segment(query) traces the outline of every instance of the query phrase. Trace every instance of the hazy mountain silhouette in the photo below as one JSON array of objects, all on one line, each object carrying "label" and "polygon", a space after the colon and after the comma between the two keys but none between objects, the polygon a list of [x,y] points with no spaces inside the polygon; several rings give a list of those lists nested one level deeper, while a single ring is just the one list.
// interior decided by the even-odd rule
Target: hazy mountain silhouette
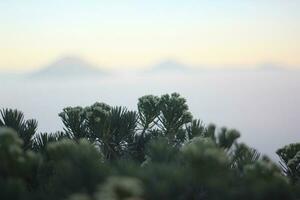
[{"label": "hazy mountain silhouette", "polygon": [[257,69],[261,71],[282,71],[286,70],[286,67],[283,66],[279,64],[273,63],[265,63],[258,65]]},{"label": "hazy mountain silhouette", "polygon": [[72,56],[68,56],[57,60],[41,69],[40,71],[33,73],[33,77],[40,78],[77,78],[100,77],[106,73],[98,67],[89,63],[81,58]]},{"label": "hazy mountain silhouette", "polygon": [[182,63],[178,62],[174,60],[166,60],[164,61],[163,61],[150,67],[148,71],[149,72],[187,72],[191,70],[189,66]]}]

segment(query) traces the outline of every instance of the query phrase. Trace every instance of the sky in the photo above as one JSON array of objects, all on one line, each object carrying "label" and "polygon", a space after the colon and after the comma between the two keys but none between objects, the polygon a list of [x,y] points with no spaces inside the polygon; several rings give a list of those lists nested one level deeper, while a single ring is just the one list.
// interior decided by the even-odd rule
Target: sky
[{"label": "sky", "polygon": [[76,55],[90,61],[92,63],[107,68],[118,68],[122,67],[139,68],[167,59],[174,59],[195,66],[199,65],[222,66],[237,65],[241,67],[263,63],[279,63],[285,66],[295,68],[300,67],[300,0],[214,0],[112,0],[12,0],[0,0],[0,70],[32,70],[40,67],[64,55]]}]

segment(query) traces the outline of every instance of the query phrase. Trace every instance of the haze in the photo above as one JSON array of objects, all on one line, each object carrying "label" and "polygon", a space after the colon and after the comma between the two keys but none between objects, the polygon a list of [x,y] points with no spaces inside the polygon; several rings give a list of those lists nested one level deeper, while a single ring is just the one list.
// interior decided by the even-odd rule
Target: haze
[{"label": "haze", "polygon": [[35,118],[39,120],[39,132],[62,130],[63,126],[57,114],[66,106],[88,106],[97,101],[107,103],[111,105],[122,105],[135,110],[138,97],[147,94],[161,95],[166,93],[177,92],[187,98],[190,109],[195,118],[199,118],[206,123],[215,123],[220,127],[237,128],[242,134],[241,140],[276,159],[275,150],[286,144],[299,141],[300,137],[299,133],[300,99],[300,73],[296,71],[266,70],[242,71],[199,71],[187,72],[166,70],[157,72],[116,73],[96,79],[53,79],[43,80],[45,79],[29,80],[25,77],[6,80],[2,77],[0,91],[1,95],[0,102],[1,107],[17,108],[25,112],[27,118]]},{"label": "haze", "polygon": [[230,0],[208,1],[188,0],[184,1],[136,0],[121,1],[97,0],[81,1],[77,0],[67,1],[55,0],[49,1],[27,0],[29,1],[11,0],[9,1],[0,1],[0,69],[11,70],[23,70],[36,69],[65,54],[74,54],[87,59],[94,64],[109,68],[140,68],[150,63],[154,63],[164,59],[171,58],[188,64],[197,65],[207,64],[212,66],[219,65],[224,66],[237,65],[241,68],[245,68],[250,65],[269,62],[282,64],[289,68],[299,67],[300,61],[298,54],[300,50],[300,15],[299,11],[300,1],[294,0],[285,1],[277,0],[256,0],[234,1]]},{"label": "haze", "polygon": [[39,132],[63,130],[58,114],[66,106],[87,106],[99,101],[114,105],[122,105],[135,110],[138,97],[148,94],[160,95],[167,93],[178,92],[187,99],[194,117],[202,119],[206,124],[214,123],[219,127],[237,128],[242,134],[242,141],[275,158],[275,150],[286,144],[299,141],[300,92],[300,11],[300,1],[258,0],[235,1],[229,0],[209,1],[189,0],[183,1],[135,0],[119,1],[97,0],[81,1],[77,0],[67,1],[10,0],[0,2],[0,108],[16,108],[23,111],[27,118],[36,118],[39,122]]}]

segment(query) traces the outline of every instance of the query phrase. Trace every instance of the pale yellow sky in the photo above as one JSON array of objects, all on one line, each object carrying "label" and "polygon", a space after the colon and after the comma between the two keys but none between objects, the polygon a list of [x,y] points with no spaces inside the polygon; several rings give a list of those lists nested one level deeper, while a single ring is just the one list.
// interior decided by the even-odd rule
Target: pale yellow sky
[{"label": "pale yellow sky", "polygon": [[300,22],[300,1],[292,1],[246,0],[241,2],[226,0],[216,2],[191,0],[183,1],[147,1],[140,1],[130,0],[125,3],[121,1],[72,1],[64,2],[56,0],[50,2],[33,0],[25,1],[12,0],[0,3],[1,12],[0,17],[0,70],[32,70],[40,67],[64,55],[77,55],[97,65],[109,68],[118,68],[123,67],[140,68],[159,61],[171,58],[191,65],[220,65],[225,66],[238,64],[242,66],[254,65],[267,62],[278,63],[294,67],[300,67]]}]

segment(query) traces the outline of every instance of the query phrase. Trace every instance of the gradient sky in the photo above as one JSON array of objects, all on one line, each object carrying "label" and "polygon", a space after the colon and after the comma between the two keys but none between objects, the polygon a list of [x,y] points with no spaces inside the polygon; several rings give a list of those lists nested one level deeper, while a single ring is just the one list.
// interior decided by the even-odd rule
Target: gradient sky
[{"label": "gradient sky", "polygon": [[115,67],[126,66],[137,68],[166,59],[173,59],[190,64],[226,65],[239,64],[251,65],[269,62],[283,64],[300,68],[300,0],[205,0],[84,0],[0,0],[0,70],[29,70],[37,68],[59,57],[70,54],[80,56],[95,64],[107,67]]}]

